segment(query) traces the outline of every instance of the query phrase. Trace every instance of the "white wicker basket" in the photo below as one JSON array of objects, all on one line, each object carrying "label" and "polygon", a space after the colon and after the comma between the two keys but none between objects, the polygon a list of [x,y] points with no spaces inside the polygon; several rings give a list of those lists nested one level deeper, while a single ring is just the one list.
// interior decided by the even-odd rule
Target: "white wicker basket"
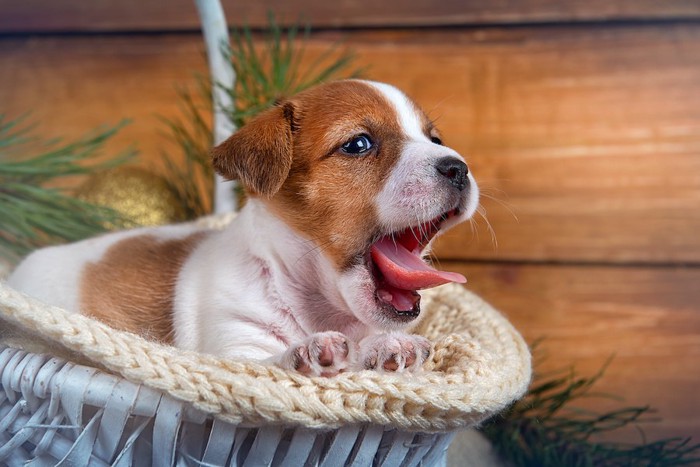
[{"label": "white wicker basket", "polygon": [[435,342],[435,353],[421,374],[389,375],[369,371],[349,372],[331,378],[311,377],[254,362],[230,361],[164,346],[109,327],[90,318],[40,303],[0,282],[0,465],[359,465],[440,465],[455,429],[473,426],[499,411],[523,394],[530,380],[530,355],[522,338],[500,314],[476,296],[457,285],[448,285],[425,292],[423,299],[425,317],[417,331]]},{"label": "white wicker basket", "polygon": [[453,433],[424,434],[408,432],[375,425],[348,425],[336,430],[322,430],[275,426],[245,427],[221,421],[161,392],[90,367],[71,363],[64,359],[7,348],[0,352],[0,378],[3,390],[0,399],[0,464],[12,466],[29,465],[114,466],[147,465],[161,466],[182,465],[300,466],[307,465],[335,466],[346,465],[366,466],[371,465],[399,466],[433,465],[442,460]]},{"label": "white wicker basket", "polygon": [[[96,321],[30,299],[0,282],[0,465],[77,466],[92,465],[295,466],[424,466],[445,464],[445,452],[457,429],[473,426],[503,409],[525,392],[531,376],[529,351],[521,337],[495,309],[461,287],[452,284],[426,292],[423,297],[424,319],[416,331],[435,342],[435,354],[418,375],[383,375],[369,371],[345,373],[333,378],[312,378],[253,362],[234,362],[167,347],[108,327]],[[232,84],[234,77],[230,64],[220,58],[219,47],[229,39],[219,0],[198,0],[214,83]],[[232,105],[225,93],[214,92],[215,141],[220,142],[234,131],[222,109]],[[231,189],[217,181],[216,212],[230,211],[233,205]],[[207,222],[218,225],[227,220],[219,218]]]}]

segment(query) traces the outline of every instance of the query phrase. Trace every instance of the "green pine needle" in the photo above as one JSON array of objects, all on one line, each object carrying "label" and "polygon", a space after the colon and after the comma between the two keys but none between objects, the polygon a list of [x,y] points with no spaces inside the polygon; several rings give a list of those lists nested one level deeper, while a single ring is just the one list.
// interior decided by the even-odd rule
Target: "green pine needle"
[{"label": "green pine needle", "polygon": [[[222,51],[231,62],[236,73],[236,82],[233,88],[215,83],[233,98],[235,108],[224,109],[236,127],[241,127],[253,117],[282,98],[293,95],[312,86],[331,79],[357,76],[361,71],[352,68],[353,55],[345,51],[340,51],[337,45],[329,48],[307,67],[302,62],[311,29],[294,26],[284,29],[277,24],[273,15],[269,16],[269,27],[262,45],[256,46],[251,29],[247,27],[232,31],[232,47]],[[164,154],[163,158],[166,162],[166,177],[170,180],[187,212],[188,218],[195,218],[211,212],[213,192],[213,174],[209,158],[209,149],[213,139],[212,131],[208,116],[212,114],[211,99],[212,82],[198,76],[196,90],[180,90],[180,118],[163,119],[169,135],[176,143],[180,154],[176,157]]]},{"label": "green pine needle", "polygon": [[232,31],[232,47],[223,51],[232,62],[237,78],[235,89],[225,88],[226,92],[232,95],[236,109],[225,109],[237,127],[244,125],[252,116],[269,107],[279,100],[293,95],[317,84],[336,78],[357,77],[362,71],[351,67],[355,56],[347,51],[341,51],[337,44],[328,48],[306,67],[302,66],[310,33],[308,25],[303,30],[296,24],[285,30],[279,26],[272,14],[269,14],[269,27],[264,45],[260,47],[255,46],[250,27]]},{"label": "green pine needle", "polygon": [[180,154],[174,158],[168,154],[162,153],[162,159],[165,163],[166,176],[185,210],[185,218],[194,219],[209,214],[212,208],[213,172],[209,158],[209,152],[212,141],[212,130],[207,116],[211,114],[211,88],[205,78],[197,77],[197,87],[195,93],[185,89],[178,90],[181,117],[173,119],[162,118],[167,130],[168,137],[175,142]]},{"label": "green pine needle", "polygon": [[571,405],[584,397],[613,397],[592,393],[591,389],[603,375],[608,365],[609,361],[595,375],[588,377],[577,376],[573,369],[557,373],[536,380],[525,397],[501,414],[487,422],[481,429],[505,459],[517,466],[547,467],[578,466],[670,466],[695,464],[700,462],[700,444],[692,444],[690,438],[671,438],[637,445],[618,443],[596,442],[593,437],[607,432],[649,421],[646,417],[654,411],[649,407],[628,407],[601,414],[588,410],[577,409]]},{"label": "green pine needle", "polygon": [[34,127],[24,123],[26,118],[9,119],[0,113],[0,257],[10,260],[16,260],[36,248],[66,241],[74,241],[106,231],[106,225],[121,225],[121,217],[112,210],[96,206],[72,197],[65,190],[45,186],[61,178],[91,173],[95,171],[115,167],[132,157],[133,152],[125,152],[101,162],[91,162],[98,156],[105,142],[124,126],[124,122],[112,128],[99,131],[70,143],[64,143],[59,140],[43,141],[32,135]]}]

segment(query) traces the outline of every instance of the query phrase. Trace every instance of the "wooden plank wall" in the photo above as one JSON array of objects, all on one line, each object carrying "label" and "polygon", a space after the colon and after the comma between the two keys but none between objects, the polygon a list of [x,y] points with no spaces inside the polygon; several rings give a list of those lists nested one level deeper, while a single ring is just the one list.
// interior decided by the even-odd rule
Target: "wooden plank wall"
[{"label": "wooden plank wall", "polygon": [[[259,2],[224,2],[232,23],[262,26],[269,8],[289,22],[303,14],[317,28],[307,48],[309,61],[340,40],[353,50],[371,78],[391,82],[407,91],[437,120],[448,143],[466,156],[486,195],[482,201],[494,235],[482,220],[449,233],[437,246],[441,267],[466,273],[471,288],[502,309],[530,341],[545,336],[546,369],[574,364],[584,373],[594,373],[612,354],[616,355],[599,389],[624,396],[626,404],[655,406],[662,421],[644,427],[648,437],[691,436],[700,441],[700,106],[700,3],[690,0],[465,1],[428,2],[417,0],[319,2],[270,0]],[[135,122],[114,141],[114,149],[135,141],[148,164],[155,164],[165,145],[158,116],[177,115],[176,85],[193,84],[193,72],[205,70],[196,12],[189,0],[146,2],[107,0],[99,2],[32,0],[0,0],[0,113],[16,115],[30,111],[48,136],[76,136],[97,125],[130,118]]]}]

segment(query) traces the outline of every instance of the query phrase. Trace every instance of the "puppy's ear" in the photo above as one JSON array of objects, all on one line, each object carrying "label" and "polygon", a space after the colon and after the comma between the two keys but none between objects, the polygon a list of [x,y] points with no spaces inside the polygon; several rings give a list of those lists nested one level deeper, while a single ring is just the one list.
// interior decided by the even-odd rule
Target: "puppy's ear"
[{"label": "puppy's ear", "polygon": [[238,180],[252,193],[268,197],[274,195],[281,187],[288,175],[292,162],[292,133],[294,114],[294,105],[289,102],[264,111],[211,151],[211,156],[214,169],[225,178]]}]

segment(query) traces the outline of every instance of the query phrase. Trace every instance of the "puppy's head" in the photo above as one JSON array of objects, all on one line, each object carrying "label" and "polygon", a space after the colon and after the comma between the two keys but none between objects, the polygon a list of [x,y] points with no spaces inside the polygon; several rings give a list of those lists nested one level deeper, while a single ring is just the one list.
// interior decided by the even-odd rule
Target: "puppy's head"
[{"label": "puppy's head", "polygon": [[365,324],[391,329],[399,328],[414,320],[420,313],[418,290],[453,281],[464,282],[459,274],[437,271],[421,259],[435,236],[472,215],[478,204],[478,189],[461,156],[443,144],[438,131],[420,108],[396,88],[385,84],[358,80],[331,82],[308,90],[262,113],[212,152],[214,168],[226,178],[240,180],[252,196],[260,198],[273,212],[301,235],[313,241],[332,267],[332,281],[347,310]]}]

